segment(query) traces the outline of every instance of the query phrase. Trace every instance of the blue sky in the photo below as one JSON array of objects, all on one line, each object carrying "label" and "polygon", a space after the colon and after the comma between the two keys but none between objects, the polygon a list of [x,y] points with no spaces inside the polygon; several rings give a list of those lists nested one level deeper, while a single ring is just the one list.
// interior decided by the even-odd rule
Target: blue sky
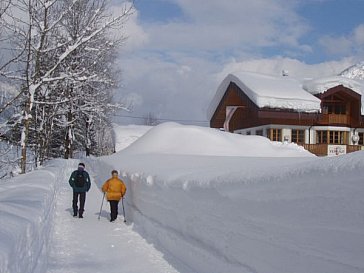
[{"label": "blue sky", "polygon": [[280,74],[282,69],[290,70],[292,75],[298,77],[311,77],[336,74],[351,65],[364,60],[364,0],[184,0],[135,0],[135,12],[126,27],[129,38],[122,51],[122,65],[124,69],[123,88],[119,94],[134,102],[134,116],[141,116],[150,113],[161,119],[182,120],[203,120],[210,99],[221,81],[227,74],[237,69],[270,74]]},{"label": "blue sky", "polygon": [[167,22],[171,20],[179,18],[183,18],[183,13],[179,6],[175,3],[163,0],[136,0],[135,5],[136,9],[140,12],[140,19],[146,23],[151,22],[153,23],[157,21],[160,22]]}]

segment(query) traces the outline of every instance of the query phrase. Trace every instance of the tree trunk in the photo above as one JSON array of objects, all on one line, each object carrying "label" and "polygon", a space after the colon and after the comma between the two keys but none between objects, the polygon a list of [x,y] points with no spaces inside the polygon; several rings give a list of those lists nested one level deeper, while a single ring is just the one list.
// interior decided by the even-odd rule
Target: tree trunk
[{"label": "tree trunk", "polygon": [[29,131],[30,121],[30,106],[31,102],[29,101],[27,101],[26,106],[25,104],[23,123],[23,127],[21,135],[21,172],[23,175],[26,171],[27,155],[27,147]]},{"label": "tree trunk", "polygon": [[86,157],[90,156],[91,141],[90,138],[90,125],[91,122],[88,118],[86,121]]},{"label": "tree trunk", "polygon": [[65,138],[65,159],[68,159],[73,157],[73,136],[72,113],[70,110],[68,113],[67,122],[68,120],[67,130]]}]

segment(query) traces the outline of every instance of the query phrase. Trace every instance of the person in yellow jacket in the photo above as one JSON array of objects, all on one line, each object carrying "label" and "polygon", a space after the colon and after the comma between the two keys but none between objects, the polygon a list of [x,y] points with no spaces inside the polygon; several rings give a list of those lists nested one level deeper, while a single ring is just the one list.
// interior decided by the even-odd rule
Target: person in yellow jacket
[{"label": "person in yellow jacket", "polygon": [[125,195],[126,191],[126,187],[124,183],[118,176],[118,172],[115,170],[111,171],[112,177],[105,182],[102,187],[102,191],[107,194],[106,195],[108,202],[109,200],[110,206],[110,222],[114,222],[117,218],[118,212],[118,205],[121,198]]}]

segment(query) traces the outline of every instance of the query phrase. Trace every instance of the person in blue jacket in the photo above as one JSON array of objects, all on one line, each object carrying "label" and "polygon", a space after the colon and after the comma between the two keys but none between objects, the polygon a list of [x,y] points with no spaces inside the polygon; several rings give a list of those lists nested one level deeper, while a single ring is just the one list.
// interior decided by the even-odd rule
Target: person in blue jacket
[{"label": "person in blue jacket", "polygon": [[[72,203],[73,211],[73,216],[76,217],[83,218],[83,215],[86,197],[86,192],[88,192],[91,186],[91,183],[89,175],[87,171],[85,171],[85,164],[81,162],[78,166],[78,169],[72,172],[71,176],[69,180],[69,183],[73,190],[73,199]],[[78,206],[78,200],[79,202],[79,209]]]}]

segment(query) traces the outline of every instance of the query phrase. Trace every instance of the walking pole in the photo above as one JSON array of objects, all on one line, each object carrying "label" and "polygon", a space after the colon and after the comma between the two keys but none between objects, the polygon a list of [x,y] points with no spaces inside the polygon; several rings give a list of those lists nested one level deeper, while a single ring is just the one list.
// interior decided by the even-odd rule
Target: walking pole
[{"label": "walking pole", "polygon": [[125,212],[123,200],[123,196],[122,199],[122,203],[123,211],[124,219],[124,223],[126,223]]},{"label": "walking pole", "polygon": [[104,199],[105,197],[105,192],[104,192],[102,201],[100,211],[98,218],[99,221],[100,219],[101,213]]}]

